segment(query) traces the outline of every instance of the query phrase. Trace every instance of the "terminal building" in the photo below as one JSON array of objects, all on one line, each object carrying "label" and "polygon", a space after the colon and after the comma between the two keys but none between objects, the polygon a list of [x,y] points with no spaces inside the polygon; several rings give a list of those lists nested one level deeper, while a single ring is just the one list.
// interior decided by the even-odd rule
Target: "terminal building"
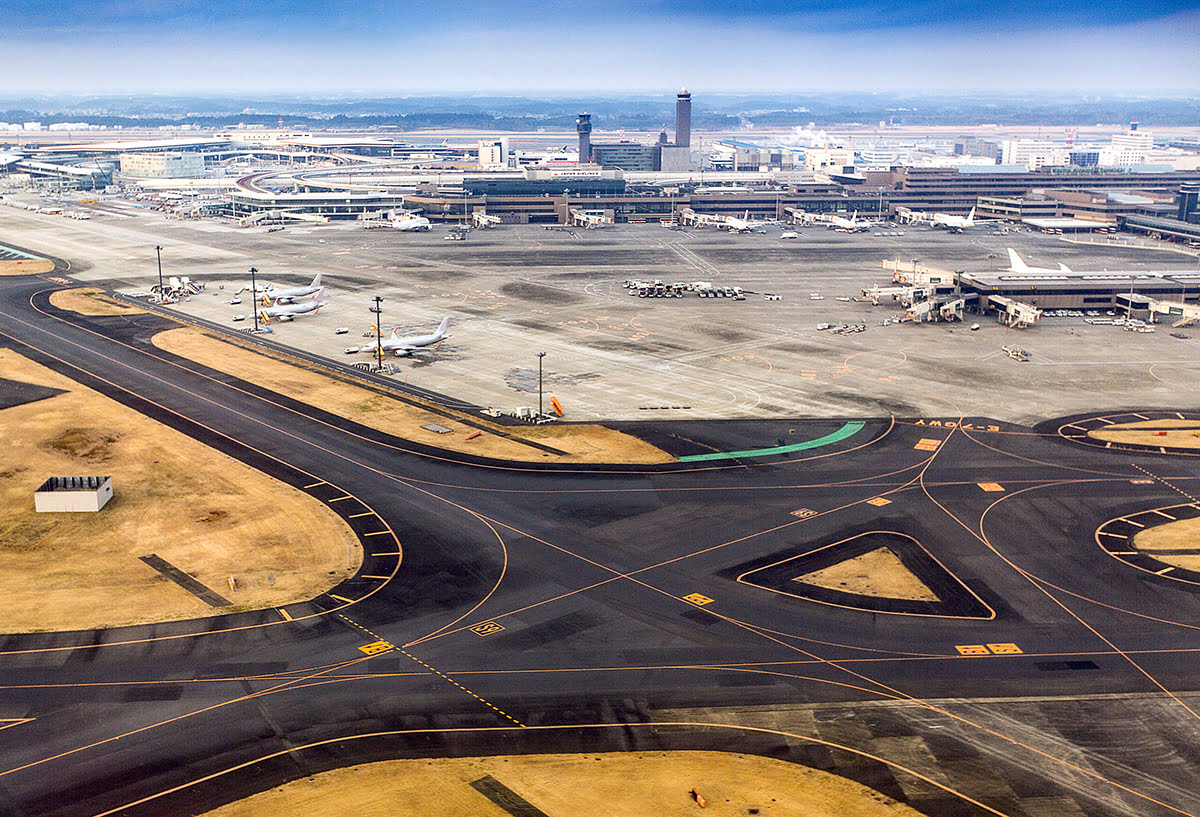
[{"label": "terminal building", "polygon": [[152,178],[192,178],[202,176],[205,170],[205,162],[202,154],[195,152],[167,152],[130,153],[119,155],[121,176]]}]

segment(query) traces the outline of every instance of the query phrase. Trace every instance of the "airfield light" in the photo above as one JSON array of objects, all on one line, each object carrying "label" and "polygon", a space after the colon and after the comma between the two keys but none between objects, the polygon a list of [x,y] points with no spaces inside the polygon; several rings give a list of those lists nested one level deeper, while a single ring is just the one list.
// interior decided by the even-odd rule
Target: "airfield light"
[{"label": "airfield light", "polygon": [[380,295],[374,297],[375,306],[370,308],[370,311],[375,313],[376,317],[377,339],[377,348],[376,352],[378,368],[382,372],[382,351],[381,314],[382,310],[381,305],[383,299]]},{"label": "airfield light", "polygon": [[162,248],[160,245],[156,245],[156,250],[158,266],[158,281],[159,289],[158,294],[160,303],[162,302],[163,296],[163,284],[161,260],[161,252]]},{"label": "airfield light", "polygon": [[547,354],[543,351],[537,353],[539,362],[539,368],[538,372],[539,376],[539,421],[543,415],[543,360],[546,355]]},{"label": "airfield light", "polygon": [[252,293],[251,300],[254,319],[254,331],[257,335],[259,331],[258,308],[257,299],[256,278],[257,268],[251,267],[249,271],[251,275],[251,280],[252,284],[251,289]]}]

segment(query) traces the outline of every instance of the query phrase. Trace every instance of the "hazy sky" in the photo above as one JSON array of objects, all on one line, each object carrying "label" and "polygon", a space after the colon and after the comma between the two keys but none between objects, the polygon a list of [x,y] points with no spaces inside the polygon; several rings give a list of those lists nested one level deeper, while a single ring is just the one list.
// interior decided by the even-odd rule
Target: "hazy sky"
[{"label": "hazy sky", "polygon": [[682,84],[706,91],[909,90],[1089,91],[1098,93],[1173,92],[1200,89],[1200,2],[1101,0],[1063,2],[1022,0],[881,2],[814,0],[795,2],[572,0],[490,3],[473,0],[245,0],[7,0],[0,9],[0,92],[351,92],[391,94],[461,91],[500,92],[621,90],[667,92]]}]

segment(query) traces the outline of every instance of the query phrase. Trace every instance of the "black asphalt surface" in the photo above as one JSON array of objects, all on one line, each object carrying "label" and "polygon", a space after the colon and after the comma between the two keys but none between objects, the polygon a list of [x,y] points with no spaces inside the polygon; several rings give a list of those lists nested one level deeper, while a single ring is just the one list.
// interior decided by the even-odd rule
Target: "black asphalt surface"
[{"label": "black asphalt surface", "polygon": [[[698,748],[756,752],[845,773],[931,814],[1035,814],[1059,801],[1090,815],[1200,814],[1200,703],[1196,696],[1200,585],[1132,566],[1098,545],[1096,529],[1117,517],[1198,501],[1200,458],[1080,445],[1055,431],[1072,417],[1032,429],[961,417],[881,418],[841,444],[780,457],[635,468],[534,468],[460,457],[392,438],[160,351],[148,339],[166,323],[157,315],[87,318],[50,307],[51,282],[42,277],[0,279],[0,343],[327,502],[363,535],[365,554],[360,574],[316,599],[277,610],[102,631],[0,636],[0,815],[187,815],[320,770],[374,759],[534,752]],[[825,546],[854,548],[859,534],[920,543],[903,561],[946,592],[947,604],[917,611],[857,609],[862,599],[835,593],[806,599],[790,593],[786,564]],[[644,434],[732,450],[822,436],[840,424],[799,422],[755,430],[753,423],[689,423],[685,434],[654,423]],[[894,748],[909,738],[923,740],[936,784],[913,786],[914,760]]]}]

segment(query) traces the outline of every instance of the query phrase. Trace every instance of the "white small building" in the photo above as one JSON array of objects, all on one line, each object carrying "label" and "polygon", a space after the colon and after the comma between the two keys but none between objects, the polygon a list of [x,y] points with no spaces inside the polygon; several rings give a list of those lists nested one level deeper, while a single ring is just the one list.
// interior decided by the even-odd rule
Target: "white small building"
[{"label": "white small building", "polygon": [[77,477],[50,477],[35,491],[35,509],[38,513],[57,512],[97,512],[113,497],[112,476],[79,476]]}]

